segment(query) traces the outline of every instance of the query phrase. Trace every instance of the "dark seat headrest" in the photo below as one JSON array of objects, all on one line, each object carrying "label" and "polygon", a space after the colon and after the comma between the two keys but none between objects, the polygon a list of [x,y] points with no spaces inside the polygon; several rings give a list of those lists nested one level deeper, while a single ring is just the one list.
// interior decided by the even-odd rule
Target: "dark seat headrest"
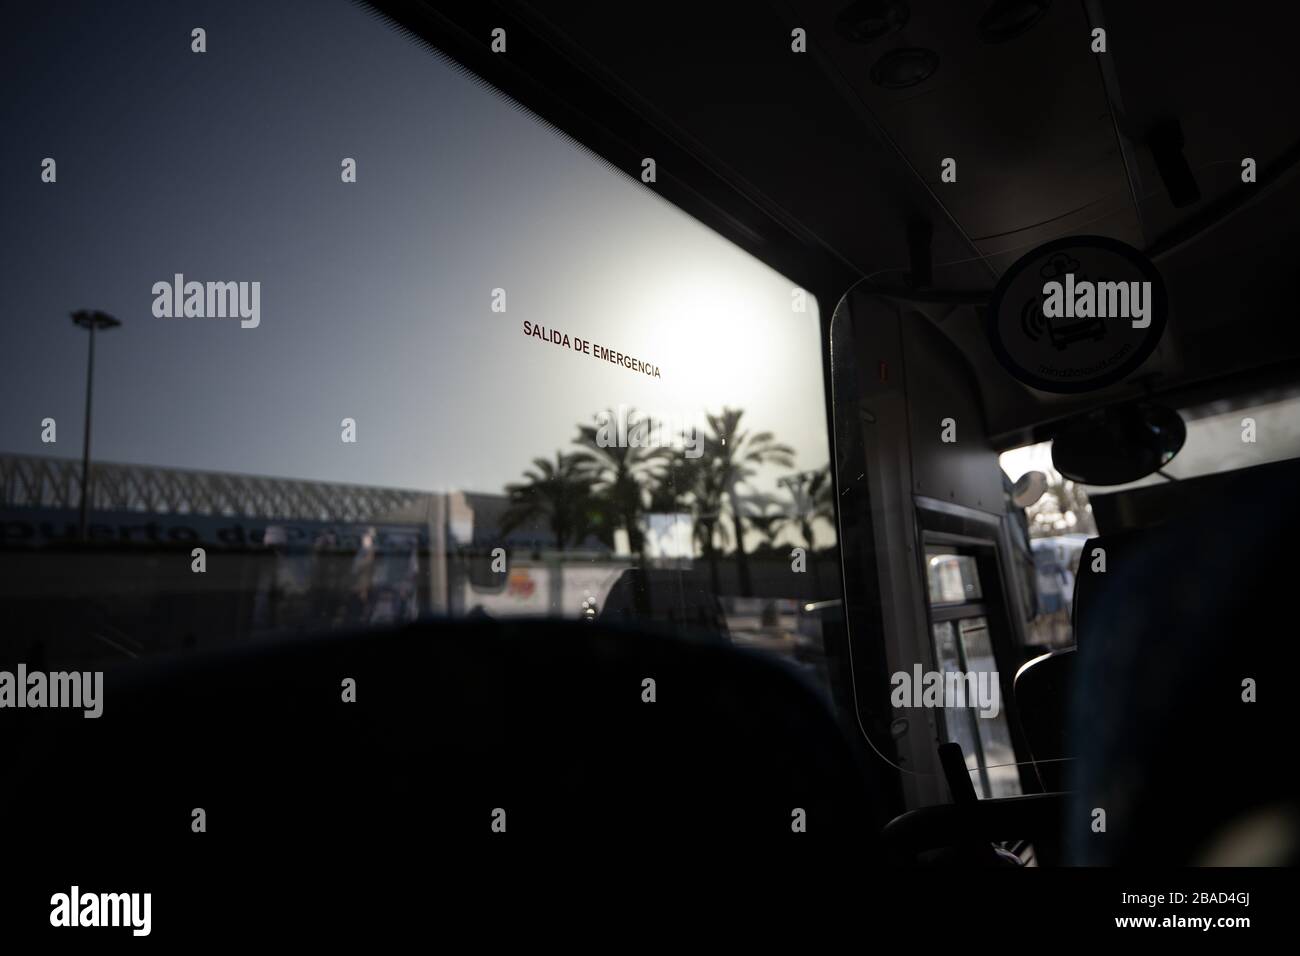
[{"label": "dark seat headrest", "polygon": [[1013,686],[1018,710],[1030,753],[1038,769],[1040,781],[1046,790],[1059,790],[1061,786],[1062,761],[1069,758],[1067,739],[1069,707],[1073,678],[1075,652],[1073,648],[1050,652],[1025,663],[1015,675]]},{"label": "dark seat headrest", "polygon": [[[1279,800],[1296,801],[1279,713],[1270,712],[1283,699],[1276,675],[1284,673],[1282,636],[1293,632],[1294,542],[1300,539],[1300,499],[1295,495],[1297,468],[1252,468],[1217,484],[1197,509],[1154,527],[1088,540],[1081,555],[1075,596],[1076,671],[1070,721],[1070,740],[1077,749],[1069,788],[1077,794],[1069,858],[1078,865],[1195,864],[1229,828]],[[1099,810],[1105,812],[1105,831],[1093,828]],[[1256,703],[1251,681],[1260,686]]]}]

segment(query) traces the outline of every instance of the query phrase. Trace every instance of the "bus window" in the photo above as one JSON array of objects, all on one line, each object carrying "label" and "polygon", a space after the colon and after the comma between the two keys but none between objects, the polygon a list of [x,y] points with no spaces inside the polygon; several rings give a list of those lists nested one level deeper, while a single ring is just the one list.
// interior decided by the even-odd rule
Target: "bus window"
[{"label": "bus window", "polygon": [[929,571],[928,576],[930,600],[932,604],[947,604],[980,599],[982,595],[974,559],[969,555],[931,554],[928,558]]},{"label": "bus window", "polygon": [[975,556],[932,546],[925,549],[935,660],[942,675],[966,675],[967,687],[987,689],[987,700],[998,700],[997,708],[983,708],[969,698],[955,705],[949,700],[943,710],[944,739],[960,745],[977,794],[982,798],[1020,795],[1019,773],[1005,709],[1001,704],[997,662],[988,630],[987,611]]},{"label": "bus window", "polygon": [[1032,567],[1026,577],[1032,582],[1026,614],[1026,644],[1040,650],[1050,650],[1072,646],[1074,642],[1071,622],[1074,582],[1084,542],[1097,533],[1091,502],[1084,487],[1061,476],[1052,466],[1050,441],[1005,451],[998,460],[1007,478],[1014,482],[1030,471],[1041,471],[1046,477],[1046,490],[1037,500],[1023,509],[1028,534]]},{"label": "bus window", "polygon": [[[235,70],[205,92],[204,111],[179,111],[168,141],[202,148],[93,155],[96,175],[116,184],[111,207],[87,206],[74,190],[13,190],[2,237],[10,260],[48,246],[83,264],[75,290],[33,269],[14,276],[0,336],[5,402],[0,427],[0,544],[8,658],[74,662],[212,646],[271,634],[396,625],[423,615],[553,616],[687,630],[780,655],[817,678],[825,675],[841,595],[823,375],[821,322],[816,298],[666,201],[637,177],[613,168],[461,69],[343,0],[272,10],[246,6],[213,10],[209,31],[246,38],[254,62],[276,62],[285,75],[320,78],[289,97],[264,97],[261,72]],[[38,142],[49,116],[68,130],[99,122],[101,86],[63,86],[5,141]],[[79,520],[88,339],[68,314],[89,303],[121,321],[95,338],[88,521]],[[174,89],[193,80],[180,66],[135,91],[134,117],[167,114]],[[124,63],[154,60],[155,37],[123,30],[112,48]],[[205,310],[227,287],[259,304],[255,320]],[[213,139],[205,115],[242,115],[255,102],[259,118]],[[255,155],[258,189],[230,189]],[[58,444],[46,443],[30,423],[57,418]],[[184,184],[186,217],[176,218],[172,190],[158,183]],[[321,42],[299,43],[301,21],[313,22]],[[206,550],[204,573],[191,573],[193,549]],[[339,178],[342,157],[355,160],[356,178]]]}]

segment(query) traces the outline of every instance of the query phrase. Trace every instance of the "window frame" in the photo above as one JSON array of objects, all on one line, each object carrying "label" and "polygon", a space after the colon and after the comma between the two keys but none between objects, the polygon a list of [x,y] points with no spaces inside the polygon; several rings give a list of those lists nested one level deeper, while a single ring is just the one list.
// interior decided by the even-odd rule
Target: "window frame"
[{"label": "window frame", "polygon": [[[965,667],[965,648],[959,634],[958,620],[982,616],[985,620],[998,673],[1001,707],[1012,743],[1021,791],[1024,795],[1042,790],[1029,771],[1029,750],[1021,728],[1020,718],[1014,695],[1014,673],[1020,667],[1018,634],[1012,619],[1014,605],[1007,591],[1007,574],[1004,568],[1003,519],[996,515],[944,501],[915,496],[915,513],[917,566],[925,608],[927,652],[937,668],[934,625],[951,621],[955,629],[960,657]],[[929,600],[928,549],[939,547],[950,553],[974,557],[982,598],[977,601],[932,605]],[[987,789],[988,785],[982,742],[979,757],[980,779]],[[946,714],[940,714],[938,722],[944,740],[949,737]]]}]

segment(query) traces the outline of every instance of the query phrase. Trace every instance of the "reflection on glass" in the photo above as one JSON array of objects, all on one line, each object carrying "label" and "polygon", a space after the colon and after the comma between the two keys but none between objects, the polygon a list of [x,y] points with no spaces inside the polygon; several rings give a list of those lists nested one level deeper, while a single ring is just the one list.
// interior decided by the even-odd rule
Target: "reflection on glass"
[{"label": "reflection on glass", "polygon": [[977,600],[983,598],[973,556],[927,551],[927,572],[930,603],[941,604]]},{"label": "reflection on glass", "polygon": [[997,677],[997,661],[980,601],[983,597],[975,556],[933,548],[926,548],[930,603],[932,607],[943,607],[952,618],[934,623],[932,629],[937,663],[942,673],[975,674],[998,700],[997,715],[985,716],[978,704],[968,701],[967,706],[944,707],[945,738],[960,745],[977,794],[982,798],[1009,796],[1021,793],[1018,768]]},{"label": "reflection on glass", "polygon": [[[944,712],[944,724],[947,740],[960,744],[968,770],[972,775],[978,793],[984,789],[980,775],[980,748],[978,744],[978,735],[975,728],[976,720],[975,711],[969,707],[945,707]],[[951,622],[941,622],[932,626],[940,672],[946,674],[964,672],[961,655]]]},{"label": "reflection on glass", "polygon": [[[1014,748],[1012,743],[1005,710],[1000,706],[997,715],[992,717],[977,715],[975,720],[987,781],[985,796],[997,797],[1017,795],[1021,792]],[[995,678],[997,667],[985,617],[973,617],[958,620],[960,640],[964,652],[967,671],[989,674],[989,686],[1000,695],[1000,689]]]}]

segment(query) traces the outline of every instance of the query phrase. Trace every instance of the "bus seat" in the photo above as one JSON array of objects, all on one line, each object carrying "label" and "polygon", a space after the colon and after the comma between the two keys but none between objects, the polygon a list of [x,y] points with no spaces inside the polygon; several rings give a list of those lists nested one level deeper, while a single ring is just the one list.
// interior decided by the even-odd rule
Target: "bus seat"
[{"label": "bus seat", "polygon": [[1270,745],[1282,723],[1279,704],[1288,693],[1279,656],[1296,631],[1290,601],[1296,592],[1293,542],[1300,540],[1300,503],[1294,467],[1245,470],[1195,512],[1157,526],[1088,540],[1080,562],[1074,612],[1077,647],[1074,690],[1069,706],[1069,739],[1076,756],[1068,771],[1074,803],[1066,836],[1068,861],[1085,865],[1193,865],[1204,858],[1205,849],[1231,827],[1279,803],[1295,808],[1297,795],[1289,756]]},{"label": "bus seat", "polygon": [[1050,652],[1026,662],[1014,676],[1013,689],[1022,728],[1040,785],[1045,792],[1058,792],[1065,789],[1065,765],[1070,756],[1067,745],[1068,704],[1073,676],[1075,650],[1070,648]]},{"label": "bus seat", "polygon": [[[188,840],[191,808],[202,807],[219,839],[196,845],[216,852],[274,846],[278,853],[397,846],[411,859],[473,858],[518,843],[647,850],[647,833],[668,842],[769,841],[834,841],[869,861],[888,814],[884,779],[855,749],[821,693],[783,662],[729,645],[572,620],[483,620],[423,620],[395,630],[282,638],[182,656],[136,660],[104,675],[104,717],[89,721],[67,711],[15,710],[12,765],[23,767],[27,785],[0,792],[0,817],[29,823],[14,840],[67,841],[69,871],[120,855],[153,864],[175,847],[200,867],[206,857]],[[493,842],[493,810],[503,809],[511,843]],[[128,755],[131,786],[112,785],[121,775]],[[68,740],[78,743],[78,760],[67,760]],[[795,828],[797,810],[805,812],[805,834]],[[86,781],[97,782],[93,801],[86,800]],[[344,699],[351,679],[356,702]]]}]

